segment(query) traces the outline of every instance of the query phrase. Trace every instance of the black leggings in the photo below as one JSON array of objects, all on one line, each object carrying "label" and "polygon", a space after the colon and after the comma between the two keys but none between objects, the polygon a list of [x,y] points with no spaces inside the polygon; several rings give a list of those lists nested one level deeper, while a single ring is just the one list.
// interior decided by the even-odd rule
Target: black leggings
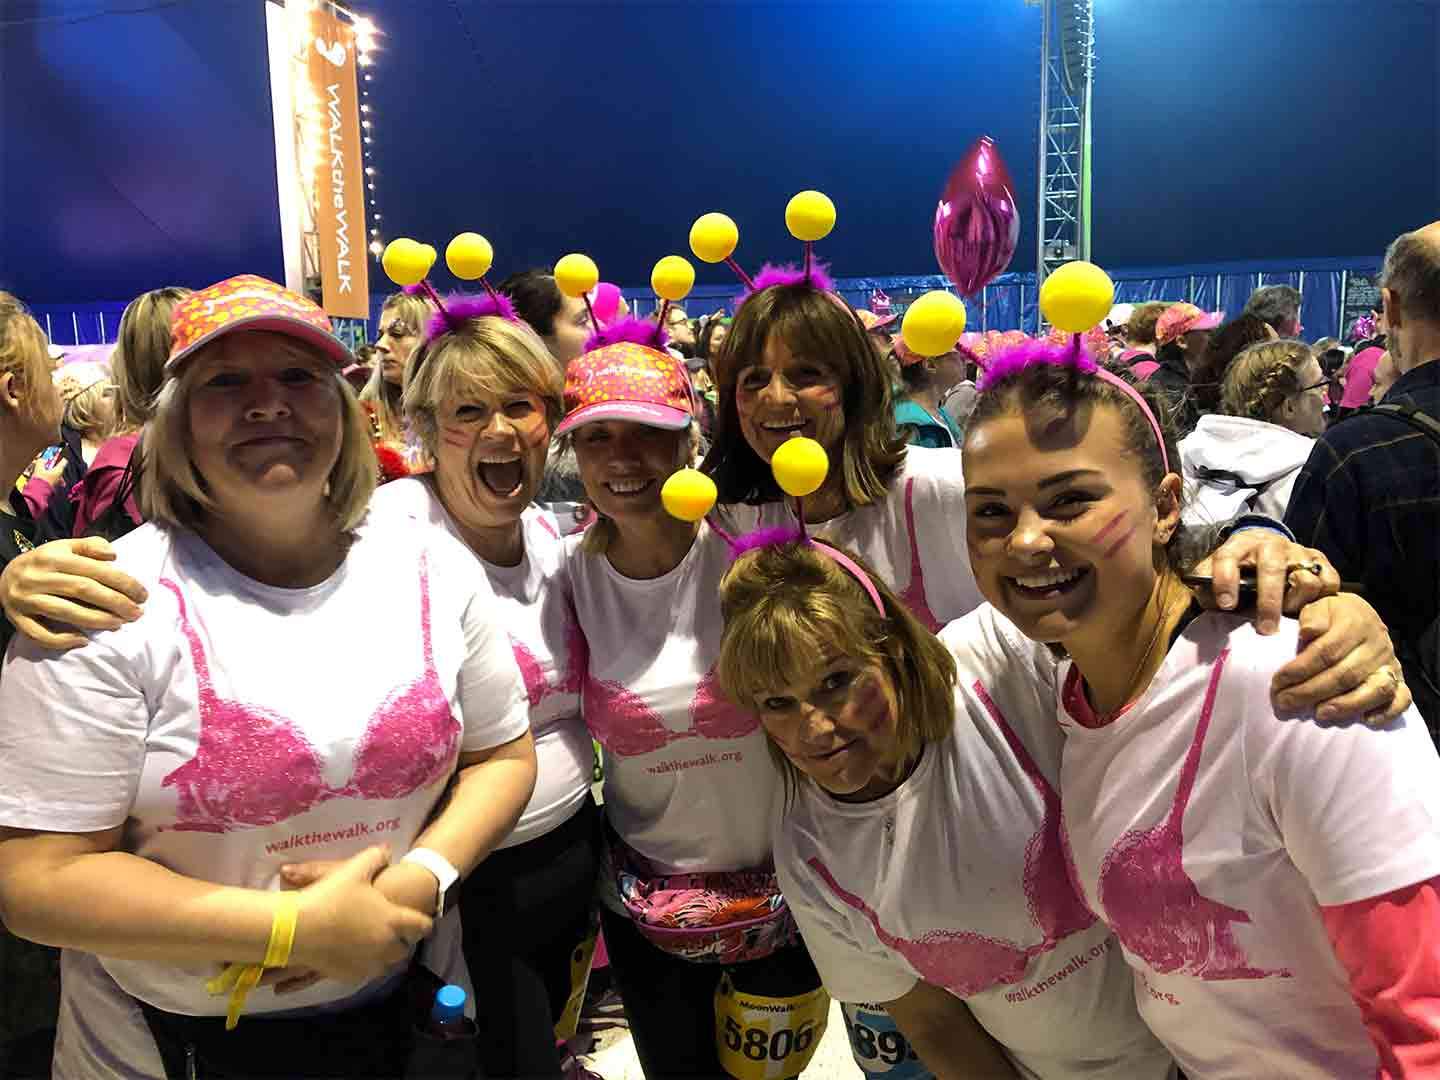
[{"label": "black leggings", "polygon": [[722,974],[728,972],[737,989],[778,997],[797,996],[820,987],[820,978],[802,943],[788,946],[765,958],[734,965],[691,962],[674,956],[653,945],[638,932],[630,919],[602,909],[602,926],[611,968],[622,997],[633,1043],[647,1080],[670,1080],[673,1076],[730,1079],[718,1060],[714,996]]},{"label": "black leggings", "polygon": [[562,1072],[553,1029],[570,996],[572,956],[590,934],[599,862],[600,814],[590,797],[569,820],[541,837],[491,854],[462,884],[460,898],[465,959],[475,988],[480,1057],[487,1078],[559,1078]]}]

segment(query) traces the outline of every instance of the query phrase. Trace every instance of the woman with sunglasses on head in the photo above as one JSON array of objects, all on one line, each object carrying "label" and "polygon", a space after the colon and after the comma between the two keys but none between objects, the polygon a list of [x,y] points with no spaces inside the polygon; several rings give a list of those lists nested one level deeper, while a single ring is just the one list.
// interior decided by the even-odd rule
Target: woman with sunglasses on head
[{"label": "woman with sunglasses on head", "polygon": [[1159,401],[1066,348],[1038,348],[1004,359],[988,371],[964,446],[968,541],[976,580],[989,601],[1029,638],[1065,650],[1057,705],[1065,732],[1059,788],[1072,878],[1087,906],[1114,930],[1133,971],[1140,1014],[1189,1075],[1205,1077],[1423,1075],[1440,1066],[1440,1020],[1433,1007],[1440,976],[1440,761],[1413,709],[1380,728],[1322,726],[1308,710],[1280,714],[1270,699],[1275,673],[1294,655],[1303,634],[1292,621],[1264,639],[1244,619],[1201,611],[1180,578],[1188,563],[1177,539],[1183,498],[1175,444]]},{"label": "woman with sunglasses on head", "polygon": [[[196,293],[177,306],[165,381],[147,432],[139,498],[148,523],[115,545],[120,565],[140,579],[150,598],[140,619],[61,654],[25,641],[8,652],[0,694],[0,908],[15,933],[65,949],[56,1076],[92,1077],[109,1071],[150,1078],[202,1075],[395,1076],[403,1072],[414,1035],[409,990],[427,986],[411,955],[443,905],[442,870],[469,871],[511,830],[533,788],[535,766],[519,671],[493,614],[494,598],[459,546],[436,531],[364,522],[375,471],[360,405],[338,373],[350,356],[313,302],[248,274]],[[304,856],[342,861],[331,875],[298,891],[287,890],[282,868]],[[396,646],[351,664],[349,642],[381,627]],[[125,903],[95,905],[95,896],[124,896]],[[250,1035],[229,1033],[244,1012]]]},{"label": "woman with sunglasses on head", "polygon": [[1222,413],[1202,415],[1196,429],[1179,442],[1185,485],[1185,524],[1220,524],[1246,512],[1257,512],[1282,521],[1298,473],[1308,459],[1314,440],[1325,428],[1325,407],[1332,380],[1324,374],[1312,349],[1301,341],[1272,341],[1247,347],[1229,365],[1222,388]]}]

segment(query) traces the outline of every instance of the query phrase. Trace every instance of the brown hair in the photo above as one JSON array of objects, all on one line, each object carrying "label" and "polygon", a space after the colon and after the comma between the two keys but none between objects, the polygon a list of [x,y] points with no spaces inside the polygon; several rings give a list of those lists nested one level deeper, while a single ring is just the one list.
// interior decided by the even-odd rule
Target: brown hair
[{"label": "brown hair", "polygon": [[[858,581],[835,560],[805,541],[760,546],[739,556],[719,584],[724,627],[716,672],[723,692],[739,709],[754,710],[762,693],[795,684],[822,656],[835,652],[884,667],[895,686],[897,701],[901,767],[926,745],[949,737],[954,727],[957,665],[949,649],[928,631],[875,573],[853,553],[845,552],[869,576],[886,609],[882,617]],[[787,787],[799,781],[798,770],[770,743],[787,776]]]},{"label": "brown hair", "polygon": [[1150,345],[1156,342],[1156,326],[1160,317],[1172,304],[1168,301],[1151,301],[1135,305],[1126,324],[1126,338],[1135,345]]},{"label": "brown hair", "polygon": [[1221,410],[1221,393],[1227,372],[1237,356],[1249,346],[1274,340],[1268,323],[1254,315],[1241,315],[1218,328],[1212,335],[1190,386],[1201,412],[1216,412]]},{"label": "brown hair", "polygon": [[144,293],[130,302],[121,318],[115,347],[110,358],[112,374],[118,393],[116,431],[137,431],[153,414],[156,397],[164,381],[165,365],[171,350],[171,320],[174,308],[192,292],[182,287],[165,287]]},{"label": "brown hair", "polygon": [[[1033,363],[999,379],[980,394],[965,430],[967,443],[987,420],[1019,412],[1028,418],[1039,416],[1067,417],[1082,409],[1103,406],[1117,410],[1122,418],[1126,451],[1137,460],[1146,487],[1155,492],[1167,474],[1164,460],[1170,463],[1169,473],[1179,474],[1181,460],[1177,443],[1175,410],[1151,382],[1134,383],[1123,370],[1107,366],[1107,370],[1128,382],[1144,400],[1157,420],[1164,443],[1165,460],[1148,419],[1125,392],[1092,374],[1079,373],[1067,364]],[[1202,553],[1194,545],[1209,538],[1188,535],[1185,530],[1176,528],[1166,546],[1166,559],[1173,570],[1186,571]]]},{"label": "brown hair", "polygon": [[742,370],[761,363],[768,342],[774,334],[794,352],[831,369],[842,386],[845,428],[839,462],[846,502],[852,507],[865,506],[883,497],[888,484],[904,460],[905,442],[897,433],[894,421],[891,377],[855,313],[834,295],[801,284],[770,287],[750,296],[740,308],[718,355],[712,358],[718,397],[711,447],[701,467],[718,485],[720,502],[769,502],[783,497],[768,465],[750,448],[740,429],[736,400],[737,377]]},{"label": "brown hair", "polygon": [[1301,391],[1302,371],[1315,356],[1314,350],[1304,342],[1292,340],[1273,340],[1253,345],[1241,351],[1230,366],[1223,383],[1222,396],[1222,411],[1226,414],[1270,422],[1283,404]]}]

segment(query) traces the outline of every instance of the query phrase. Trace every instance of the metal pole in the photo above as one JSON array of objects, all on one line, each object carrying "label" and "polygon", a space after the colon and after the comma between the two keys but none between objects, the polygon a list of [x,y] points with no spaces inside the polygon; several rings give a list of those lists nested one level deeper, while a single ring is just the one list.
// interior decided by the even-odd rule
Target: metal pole
[{"label": "metal pole", "polygon": [[1188,279],[1188,294],[1187,298],[1189,302],[1194,303],[1196,298],[1195,275],[1191,274]]},{"label": "metal pole", "polygon": [[983,286],[981,296],[982,305],[981,318],[981,325],[982,333],[988,329],[988,286]]},{"label": "metal pole", "polygon": [[1092,6],[1089,15],[1086,46],[1087,55],[1084,67],[1085,79],[1081,123],[1081,159],[1080,196],[1078,202],[1078,235],[1079,259],[1089,261],[1091,257],[1091,213],[1092,137],[1091,106],[1094,69],[1094,15]]},{"label": "metal pole", "polygon": [[45,316],[46,324],[46,329],[47,339],[51,342],[53,342],[53,329],[51,319],[51,314],[47,312]]},{"label": "metal pole", "polygon": [[74,337],[74,343],[77,347],[80,343],[80,337],[78,329],[78,312],[72,310],[72,326]]},{"label": "metal pole", "polygon": [[1336,336],[1343,339],[1348,327],[1344,326],[1346,294],[1348,289],[1349,270],[1342,270],[1338,311],[1337,315],[1339,326]]},{"label": "metal pole", "polygon": [[[1037,262],[1036,266],[1037,286],[1043,282],[1045,275],[1047,171],[1050,43],[1051,39],[1051,0],[1042,0],[1042,26],[1039,137],[1037,184],[1038,189],[1036,223],[1037,233]],[[1021,325],[1024,321],[1022,287]]]},{"label": "metal pole", "polygon": [[100,344],[104,344],[106,340],[106,331],[103,311],[97,313],[100,329]]}]

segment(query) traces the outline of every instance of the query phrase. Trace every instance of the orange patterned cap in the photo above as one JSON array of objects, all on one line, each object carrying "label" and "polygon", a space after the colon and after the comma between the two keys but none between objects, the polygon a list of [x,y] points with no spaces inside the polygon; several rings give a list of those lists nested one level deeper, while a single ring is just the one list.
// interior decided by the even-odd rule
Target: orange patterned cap
[{"label": "orange patterned cap", "polygon": [[602,420],[623,420],[669,430],[681,430],[688,426],[694,414],[693,391],[685,364],[668,353],[631,341],[620,341],[597,348],[572,361],[567,370],[564,391],[566,416],[554,432],[558,437],[586,423]]},{"label": "orange patterned cap", "polygon": [[354,362],[347,347],[334,335],[331,321],[314,302],[262,277],[247,274],[233,277],[190,295],[175,307],[171,323],[172,345],[166,368],[167,375],[174,375],[180,363],[202,346],[228,333],[240,330],[261,330],[284,334],[317,348],[341,368]]}]

